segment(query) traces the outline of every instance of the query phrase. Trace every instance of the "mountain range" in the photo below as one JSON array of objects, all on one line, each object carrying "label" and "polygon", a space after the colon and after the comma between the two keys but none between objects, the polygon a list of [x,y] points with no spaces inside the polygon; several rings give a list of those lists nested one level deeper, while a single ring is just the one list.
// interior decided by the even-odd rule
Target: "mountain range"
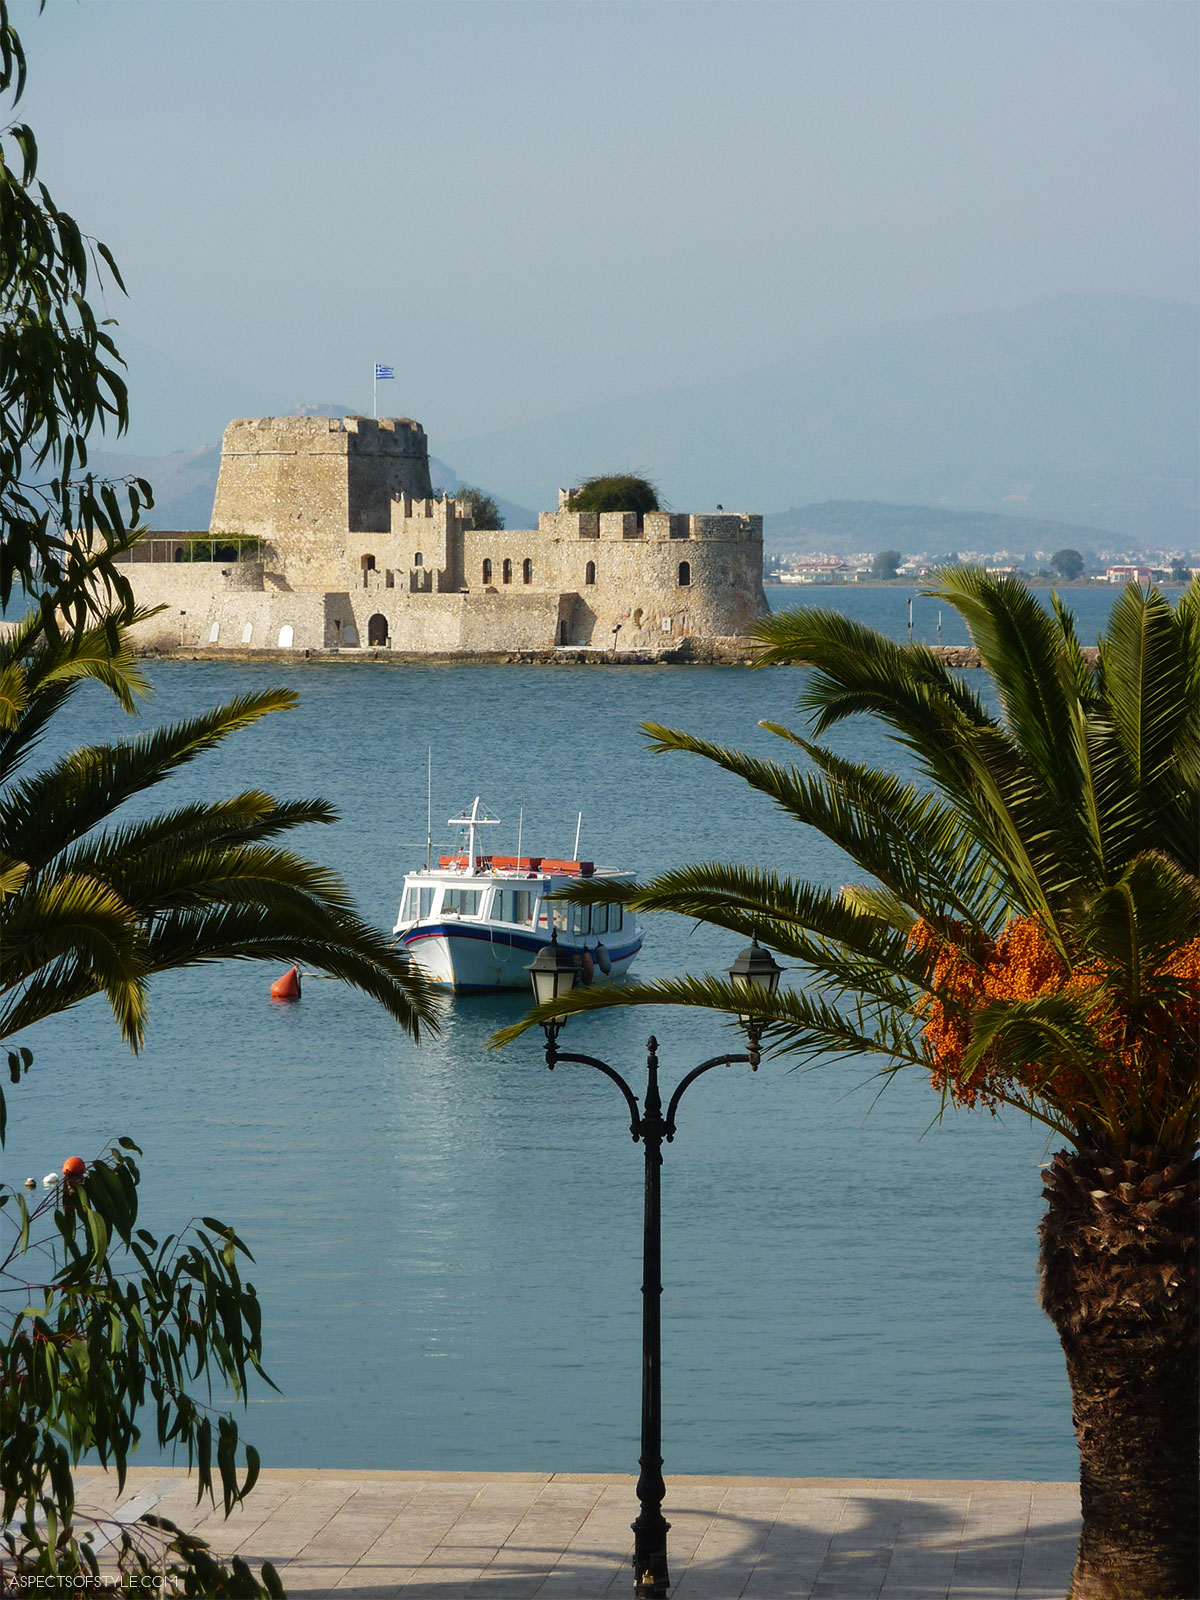
[{"label": "mountain range", "polygon": [[[651,387],[626,398],[568,409],[497,431],[432,442],[455,463],[432,462],[437,486],[451,489],[465,479],[495,495],[509,526],[536,525],[533,508],[554,508],[559,487],[603,471],[638,470],[653,478],[666,502],[683,511],[724,507],[768,512],[768,533],[798,509],[867,502],[1074,526],[1079,532],[1061,543],[1112,543],[1155,548],[1194,549],[1200,500],[1200,308],[1171,302],[1116,296],[1062,296],[1014,309],[891,325],[811,345],[773,365],[695,385]],[[220,448],[215,444],[157,457],[94,451],[93,462],[104,474],[143,473],[156,485],[155,524],[201,529],[208,525]],[[1041,547],[1056,535],[1001,528],[994,543]],[[346,408],[304,406],[296,410],[340,414]],[[865,531],[847,536],[870,548]]]},{"label": "mountain range", "polygon": [[1007,513],[1102,528],[1147,545],[1194,544],[1200,496],[1197,439],[1200,435],[1200,311],[1193,305],[1118,296],[1065,296],[1011,310],[893,325],[816,345],[785,361],[706,385],[669,389],[571,410],[491,434],[442,442],[462,473],[528,504],[552,505],[558,486],[602,471],[643,470],[681,510],[715,505],[762,511],[830,500],[877,501]]}]

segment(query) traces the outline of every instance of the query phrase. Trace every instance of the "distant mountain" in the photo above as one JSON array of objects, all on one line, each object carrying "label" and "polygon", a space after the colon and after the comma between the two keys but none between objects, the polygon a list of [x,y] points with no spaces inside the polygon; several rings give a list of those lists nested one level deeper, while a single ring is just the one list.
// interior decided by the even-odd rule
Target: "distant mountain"
[{"label": "distant mountain", "polygon": [[1200,429],[1200,311],[1191,305],[1118,296],[1066,296],[1011,310],[888,326],[815,346],[788,361],[707,386],[669,389],[554,415],[519,427],[447,443],[463,472],[523,501],[552,506],[557,488],[599,471],[643,470],[679,509],[697,510],[717,504],[757,511],[831,500],[900,502],[1008,513],[1105,529],[1148,545],[1193,544],[1200,496],[1196,442]]},{"label": "distant mountain", "polygon": [[[165,456],[128,455],[94,450],[89,453],[89,465],[102,476],[112,478],[143,477],[151,483],[156,501],[145,519],[151,527],[182,531],[205,531],[209,526],[220,463],[221,447],[218,442],[196,450],[176,452]],[[537,527],[537,513],[496,496],[498,508],[509,528]],[[431,455],[430,474],[435,490],[452,493],[463,482],[451,467]],[[306,404],[295,407],[290,415],[338,417],[357,414],[351,408],[324,404]]]},{"label": "distant mountain", "polygon": [[1076,524],[1044,521],[998,513],[953,511],[940,507],[859,501],[829,501],[770,514],[764,518],[764,543],[768,553],[807,551],[841,555],[895,548],[903,554],[930,553],[945,554],[961,551],[1031,553],[1037,549],[1050,553],[1068,546],[1085,553],[1111,548],[1120,539],[1110,531]]}]

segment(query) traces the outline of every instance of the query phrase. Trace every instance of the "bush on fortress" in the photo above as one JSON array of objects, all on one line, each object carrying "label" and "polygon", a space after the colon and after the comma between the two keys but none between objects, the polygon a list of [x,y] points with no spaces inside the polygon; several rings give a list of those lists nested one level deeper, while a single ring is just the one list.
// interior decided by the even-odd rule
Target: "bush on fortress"
[{"label": "bush on fortress", "polygon": [[604,512],[631,511],[641,514],[662,509],[655,485],[645,478],[628,474],[596,476],[586,479],[570,495],[567,504],[568,510]]}]

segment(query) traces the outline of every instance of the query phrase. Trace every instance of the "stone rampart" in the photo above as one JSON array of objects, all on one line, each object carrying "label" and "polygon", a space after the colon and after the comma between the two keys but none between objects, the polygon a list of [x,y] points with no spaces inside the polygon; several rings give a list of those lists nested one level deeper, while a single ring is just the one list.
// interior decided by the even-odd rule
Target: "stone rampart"
[{"label": "stone rampart", "polygon": [[210,539],[259,541],[247,548],[262,559],[228,563],[176,561],[167,535],[149,536],[128,567],[140,602],[170,607],[139,636],[145,644],[308,649],[389,648],[408,653],[533,652],[566,648],[674,652],[687,641],[745,636],[768,611],[762,587],[762,518],[742,513],[592,513],[560,509],[540,515],[537,529],[475,529],[463,503],[431,496],[425,432],[409,419],[270,418],[232,422],[226,429]]}]

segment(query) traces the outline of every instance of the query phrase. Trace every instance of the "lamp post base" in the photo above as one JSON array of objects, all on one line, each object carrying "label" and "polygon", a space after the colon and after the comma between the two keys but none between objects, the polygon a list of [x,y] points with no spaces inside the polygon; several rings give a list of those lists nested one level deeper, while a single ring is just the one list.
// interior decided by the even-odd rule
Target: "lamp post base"
[{"label": "lamp post base", "polygon": [[633,1558],[635,1596],[664,1600],[669,1594],[670,1585],[666,1541],[666,1535],[670,1525],[659,1515],[656,1527],[650,1528],[639,1527],[640,1519],[632,1525],[635,1536],[635,1550]]}]

